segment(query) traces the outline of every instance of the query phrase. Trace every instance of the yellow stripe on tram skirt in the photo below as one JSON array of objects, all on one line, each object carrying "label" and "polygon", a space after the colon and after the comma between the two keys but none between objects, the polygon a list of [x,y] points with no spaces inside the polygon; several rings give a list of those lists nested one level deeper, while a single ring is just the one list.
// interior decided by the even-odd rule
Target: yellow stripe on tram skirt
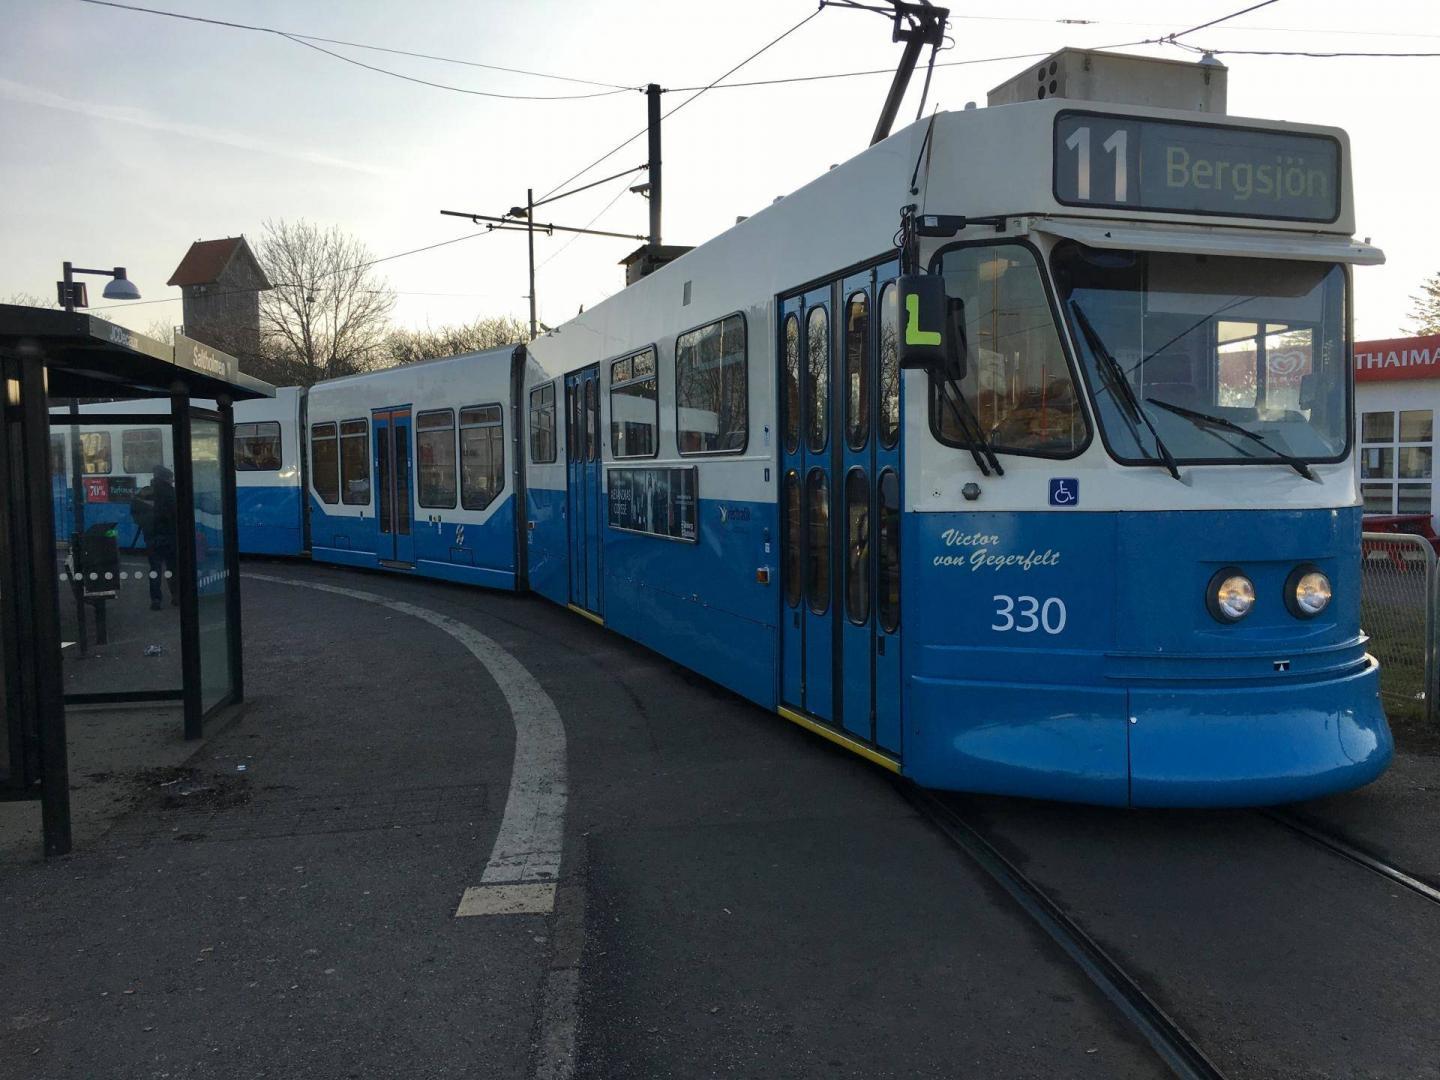
[{"label": "yellow stripe on tram skirt", "polygon": [[901,770],[900,762],[844,734],[790,709],[782,706],[776,709],[779,715],[836,744],[890,771],[898,774]]},{"label": "yellow stripe on tram skirt", "polygon": [[605,625],[603,619],[599,616],[580,607],[572,603],[567,604],[568,609],[603,627]]}]

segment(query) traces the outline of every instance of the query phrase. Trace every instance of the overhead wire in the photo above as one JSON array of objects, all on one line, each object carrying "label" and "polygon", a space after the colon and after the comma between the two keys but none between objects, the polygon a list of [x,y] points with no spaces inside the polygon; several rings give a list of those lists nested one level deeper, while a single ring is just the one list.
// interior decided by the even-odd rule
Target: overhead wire
[{"label": "overhead wire", "polygon": [[628,87],[577,94],[555,95],[521,95],[464,88],[408,75],[367,63],[331,50],[321,45],[298,36],[278,31],[273,31],[279,36],[296,44],[315,50],[340,61],[371,71],[415,84],[468,95],[505,100],[534,101],[579,100],[611,96],[636,90]]},{"label": "overhead wire", "polygon": [[[695,93],[670,110],[662,114],[661,120],[667,119],[691,103],[703,94],[795,32],[819,15],[823,7],[816,10],[767,43],[707,85],[697,89]],[[539,201],[543,201],[597,166],[648,132],[648,126],[641,129],[595,160],[543,194]]]},{"label": "overhead wire", "polygon": [[[623,184],[609,202],[588,221],[581,227],[587,231],[618,202],[621,197],[629,191],[628,177],[641,170],[637,169],[626,175],[627,183]],[[567,250],[583,233],[576,233],[563,244],[535,267],[537,273]]]},{"label": "overhead wire", "polygon": [[1286,57],[1321,58],[1429,58],[1440,57],[1440,52],[1343,51],[1328,52],[1320,51],[1232,49],[1204,48],[1183,43],[1175,43],[1191,52],[1215,55],[1240,55]]},{"label": "overhead wire", "polygon": [[1170,35],[1166,35],[1160,40],[1172,42],[1181,37],[1187,36],[1200,30],[1209,28],[1251,12],[1272,5],[1279,0],[1259,0],[1259,2],[1244,8]]},{"label": "overhead wire", "polygon": [[[272,287],[299,288],[344,273],[367,268],[407,256],[421,253],[491,234],[489,229],[457,237],[335,269],[316,276],[312,282],[282,282],[272,283]],[[140,306],[180,301],[184,297],[167,297],[161,299],[133,301],[120,304],[100,305],[88,310],[102,310]],[[256,289],[233,289],[220,292],[206,294],[207,298],[216,298],[243,293],[255,293]]]},{"label": "overhead wire", "polygon": [[379,67],[365,64],[309,43],[317,42],[382,52],[541,78],[604,87],[611,93],[638,91],[639,87],[490,64],[277,29],[273,27],[231,21],[117,2],[117,0],[78,0],[95,6],[277,36],[298,44],[305,44],[335,58],[384,74],[454,92],[513,100],[572,100],[604,96],[609,94],[563,95],[518,95],[471,90],[411,77]]}]

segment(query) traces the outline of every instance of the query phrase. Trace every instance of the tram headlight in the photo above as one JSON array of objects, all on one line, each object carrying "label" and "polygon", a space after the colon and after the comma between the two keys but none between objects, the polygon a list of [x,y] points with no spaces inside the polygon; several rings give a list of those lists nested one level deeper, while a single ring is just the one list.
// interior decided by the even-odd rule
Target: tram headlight
[{"label": "tram headlight", "polygon": [[1228,567],[1219,571],[1211,578],[1207,591],[1207,607],[1214,618],[1223,623],[1234,623],[1247,616],[1255,604],[1256,594],[1253,582],[1236,567]]},{"label": "tram headlight", "polygon": [[1329,577],[1312,564],[1302,564],[1293,570],[1286,581],[1284,597],[1286,605],[1293,615],[1300,618],[1313,618],[1326,609],[1332,597],[1332,589]]}]

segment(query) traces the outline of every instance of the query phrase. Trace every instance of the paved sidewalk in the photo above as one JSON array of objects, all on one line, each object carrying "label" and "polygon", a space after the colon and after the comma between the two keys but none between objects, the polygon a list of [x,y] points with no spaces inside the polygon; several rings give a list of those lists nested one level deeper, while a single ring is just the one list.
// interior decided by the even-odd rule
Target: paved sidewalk
[{"label": "paved sidewalk", "polygon": [[[889,775],[576,615],[536,599],[304,564],[252,563],[245,568],[247,711],[187,760],[177,713],[88,714],[72,721],[84,824],[74,857],[39,863],[37,838],[17,852],[14,807],[0,813],[0,895],[9,928],[0,965],[8,991],[0,1019],[0,1078],[471,1077],[527,1079],[693,1077],[1154,1077],[1165,1070],[1071,963],[897,794]],[[1237,1077],[1315,1075],[1294,1016],[1318,1017],[1337,1040],[1356,1009],[1390,1009],[1387,995],[1351,1001],[1303,978],[1318,951],[1331,972],[1374,970],[1380,961],[1323,932],[1326,911],[1341,898],[1366,915],[1371,940],[1392,926],[1420,990],[1429,990],[1425,912],[1374,907],[1375,883],[1293,842],[1258,836],[1244,814],[1148,815],[1002,800],[980,800],[1013,857],[1044,877],[1188,1023],[1195,1023]],[[485,880],[513,789],[536,815],[558,810],[526,786],[535,747],[518,740],[509,698],[464,638],[477,630],[559,713],[569,778],[554,912],[455,917],[462,895]],[[1394,814],[1414,811],[1408,850],[1423,859],[1424,822],[1437,820],[1427,788],[1434,760],[1406,759],[1381,786],[1309,809],[1344,816],[1380,837],[1399,835]],[[1306,951],[1257,971],[1196,961],[1245,952],[1246,934],[1275,943],[1305,936]],[[1221,1006],[1248,1001],[1264,975],[1295,997],[1246,1007],[1243,1026]],[[1325,1053],[1335,1075],[1387,1075]],[[302,586],[370,593],[385,604]],[[1416,1062],[1412,1047],[1395,1042],[1394,1060]],[[1207,925],[1215,937],[1193,940],[1182,928]]]}]

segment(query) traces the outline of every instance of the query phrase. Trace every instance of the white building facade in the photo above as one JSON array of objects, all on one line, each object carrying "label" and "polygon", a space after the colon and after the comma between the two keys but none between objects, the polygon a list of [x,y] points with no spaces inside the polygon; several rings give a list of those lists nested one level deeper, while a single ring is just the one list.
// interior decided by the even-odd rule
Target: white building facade
[{"label": "white building facade", "polygon": [[1360,441],[1359,469],[1366,515],[1427,515],[1435,528],[1440,502],[1436,495],[1433,462],[1435,415],[1440,406],[1440,335],[1355,343],[1357,433]]}]

